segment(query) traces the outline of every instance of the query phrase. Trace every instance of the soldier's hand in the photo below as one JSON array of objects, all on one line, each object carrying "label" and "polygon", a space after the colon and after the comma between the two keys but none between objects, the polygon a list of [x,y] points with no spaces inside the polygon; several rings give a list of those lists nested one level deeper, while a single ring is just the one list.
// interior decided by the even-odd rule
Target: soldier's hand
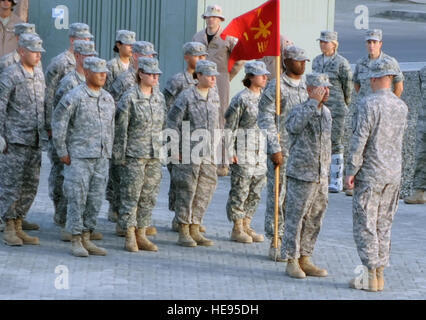
[{"label": "soldier's hand", "polygon": [[233,164],[238,164],[238,157],[236,156],[232,156],[230,160],[230,163]]},{"label": "soldier's hand", "polygon": [[354,176],[346,176],[345,179],[345,185],[347,190],[352,190],[354,187]]},{"label": "soldier's hand", "polygon": [[313,91],[308,92],[309,96],[309,98],[314,99],[318,101],[318,103],[320,103],[322,102],[324,97],[326,94],[326,89],[323,87],[317,87],[312,90]]},{"label": "soldier's hand", "polygon": [[69,155],[66,156],[61,158],[60,157],[60,161],[66,165],[68,166],[72,163],[71,162]]},{"label": "soldier's hand", "polygon": [[283,165],[284,161],[283,155],[282,152],[278,152],[273,154],[270,156],[271,161],[273,162],[276,167],[279,166]]}]

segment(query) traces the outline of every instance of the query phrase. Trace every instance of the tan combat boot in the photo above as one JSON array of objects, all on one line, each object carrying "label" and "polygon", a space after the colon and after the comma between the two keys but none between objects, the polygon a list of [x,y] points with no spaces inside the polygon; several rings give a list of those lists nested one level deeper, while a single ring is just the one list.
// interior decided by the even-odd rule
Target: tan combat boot
[{"label": "tan combat boot", "polygon": [[125,237],[126,233],[126,231],[121,228],[118,222],[116,225],[116,235],[120,237]]},{"label": "tan combat boot", "polygon": [[157,235],[157,229],[153,226],[148,226],[145,231],[145,235],[148,236],[153,236]]},{"label": "tan combat boot", "polygon": [[407,204],[425,204],[426,202],[426,193],[424,190],[416,189],[412,195],[404,198],[404,202]]},{"label": "tan combat boot", "polygon": [[125,243],[125,249],[130,252],[138,252],[139,250],[138,245],[136,239],[136,233],[135,228],[134,226],[127,228]]},{"label": "tan combat boot", "polygon": [[301,279],[306,278],[306,274],[304,272],[301,268],[299,264],[299,260],[297,259],[288,259],[286,270],[286,272],[289,276],[294,278]]},{"label": "tan combat boot", "polygon": [[189,231],[191,238],[198,244],[196,245],[207,246],[211,246],[215,243],[211,240],[206,238],[200,233],[199,228],[200,225],[196,224],[191,224],[189,227]]},{"label": "tan combat boot", "polygon": [[90,232],[88,231],[84,232],[83,231],[82,242],[83,247],[87,250],[90,255],[95,255],[104,256],[108,253],[107,252],[104,248],[98,247],[90,240]]},{"label": "tan combat boot", "polygon": [[152,251],[158,251],[158,247],[149,240],[146,235],[146,230],[149,228],[145,227],[142,227],[144,228],[138,228],[136,231],[136,239],[139,250]]},{"label": "tan combat boot", "polygon": [[16,218],[15,224],[16,236],[22,239],[22,240],[25,245],[39,245],[40,243],[39,238],[37,237],[32,237],[25,233],[22,229],[22,218],[18,218],[17,220]]},{"label": "tan combat boot", "polygon": [[319,268],[313,264],[309,256],[303,256],[299,259],[299,263],[300,267],[307,276],[324,277],[326,277],[328,274],[327,270]]},{"label": "tan combat boot", "polygon": [[67,232],[65,229],[66,228],[61,228],[61,236],[60,234],[61,241],[68,242],[72,241],[72,234]]},{"label": "tan combat boot", "polygon": [[351,280],[349,284],[351,288],[361,290],[365,290],[371,292],[377,292],[378,290],[378,281],[376,273],[376,269],[368,269],[368,274],[365,278],[364,274],[361,275]]},{"label": "tan combat boot", "polygon": [[199,227],[199,232],[204,233],[206,232],[206,227],[200,224]]},{"label": "tan combat boot", "polygon": [[384,268],[383,266],[376,269],[377,285],[377,290],[379,291],[383,291],[384,289]]},{"label": "tan combat boot", "polygon": [[92,232],[91,232],[90,236],[90,240],[102,240],[103,238],[103,237],[102,233],[94,231]]},{"label": "tan combat boot", "polygon": [[349,190],[346,190],[345,193],[346,196],[353,196],[353,189]]},{"label": "tan combat boot", "polygon": [[39,226],[38,224],[29,222],[30,221],[23,220],[22,223],[22,229],[25,230],[29,231],[34,230],[39,230]]},{"label": "tan combat boot", "polygon": [[253,242],[263,242],[264,240],[264,236],[260,234],[258,234],[252,229],[250,225],[251,223],[251,218],[246,217],[243,220],[244,231],[252,238]]},{"label": "tan combat boot", "polygon": [[118,212],[114,209],[112,205],[110,204],[108,212],[108,221],[115,223],[118,221]]},{"label": "tan combat boot", "polygon": [[276,262],[287,262],[287,259],[282,258],[281,255],[282,238],[280,237],[278,237],[278,244],[277,248],[274,248],[274,242],[272,238],[269,251],[269,256],[271,259],[272,260]]},{"label": "tan combat boot", "polygon": [[72,245],[72,251],[71,249],[72,255],[73,255],[77,257],[87,257],[89,256],[89,252],[83,247],[82,243],[82,239],[81,235],[72,235],[72,241],[71,239]]},{"label": "tan combat boot", "polygon": [[189,230],[189,224],[183,224],[179,223],[179,233],[178,244],[182,246],[189,247],[195,247],[198,245],[197,244],[191,236]]},{"label": "tan combat boot", "polygon": [[220,166],[217,170],[217,175],[220,177],[228,176],[229,172],[229,168],[226,166]]},{"label": "tan combat boot", "polygon": [[20,238],[16,235],[15,220],[11,219],[5,221],[5,227],[3,237],[4,243],[10,246],[22,246],[23,242],[21,238]]},{"label": "tan combat boot", "polygon": [[252,243],[253,241],[251,237],[246,233],[243,227],[243,219],[238,219],[234,220],[234,226],[232,230],[231,236],[231,240],[234,241],[242,243]]}]

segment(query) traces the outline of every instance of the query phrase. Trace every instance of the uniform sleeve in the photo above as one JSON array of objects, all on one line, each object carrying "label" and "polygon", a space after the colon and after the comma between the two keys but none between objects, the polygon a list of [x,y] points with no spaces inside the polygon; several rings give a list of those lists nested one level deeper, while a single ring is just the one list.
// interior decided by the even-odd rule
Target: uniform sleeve
[{"label": "uniform sleeve", "polygon": [[115,126],[115,135],[113,149],[113,157],[114,161],[121,161],[125,160],[127,145],[128,133],[127,135],[130,119],[129,114],[131,107],[132,109],[131,102],[131,98],[130,100],[126,94],[118,103],[117,108],[117,112]]},{"label": "uniform sleeve", "polygon": [[55,94],[60,82],[61,78],[61,74],[56,64],[48,67],[45,77],[46,81],[45,98],[45,129],[48,131],[52,130],[51,122],[55,99]]},{"label": "uniform sleeve", "polygon": [[179,134],[180,135],[182,123],[187,106],[187,103],[186,98],[184,94],[180,94],[173,105],[170,109],[167,115],[167,127],[171,129],[176,130]]},{"label": "uniform sleeve", "polygon": [[230,105],[225,114],[225,129],[230,129],[224,132],[228,135],[227,140],[229,143],[229,153],[230,155],[234,154],[235,141],[237,137],[237,132],[244,107],[242,99],[237,96],[231,100]]},{"label": "uniform sleeve", "polygon": [[307,125],[310,119],[314,117],[321,117],[321,111],[318,107],[319,102],[313,99],[309,99],[308,101],[293,108],[292,109],[287,117],[285,125],[288,133],[295,135],[300,134],[304,129]]},{"label": "uniform sleeve", "polygon": [[351,102],[351,98],[353,89],[353,77],[351,68],[349,62],[345,59],[342,64],[340,66],[340,70],[339,74],[341,85],[342,83],[342,88],[346,105],[349,106]]},{"label": "uniform sleeve", "polygon": [[52,133],[53,143],[57,152],[59,158],[67,156],[68,152],[67,148],[66,141],[68,130],[69,123],[75,109],[75,103],[68,93],[62,98],[53,112],[52,120]]},{"label": "uniform sleeve", "polygon": [[122,92],[123,84],[121,80],[121,77],[119,76],[113,81],[110,87],[110,93],[114,99],[115,102],[117,103],[120,99],[122,95]]},{"label": "uniform sleeve", "polygon": [[171,110],[170,109],[174,103],[176,97],[175,97],[178,90],[174,84],[173,78],[172,78],[168,80],[164,89],[162,93],[163,93],[165,100],[167,110]]},{"label": "uniform sleeve", "polygon": [[395,84],[399,82],[405,81],[404,80],[404,76],[400,68],[399,64],[396,59],[393,59],[395,65],[395,69],[396,69],[398,74],[394,77],[393,82]]},{"label": "uniform sleeve", "polygon": [[359,74],[359,65],[357,62],[353,75],[353,81],[355,84],[360,85]]},{"label": "uniform sleeve", "polygon": [[0,77],[0,136],[2,136],[5,140],[6,138],[5,136],[6,132],[5,132],[7,113],[7,107],[11,94],[14,89],[14,85],[13,82],[8,74],[4,73],[2,73]]}]

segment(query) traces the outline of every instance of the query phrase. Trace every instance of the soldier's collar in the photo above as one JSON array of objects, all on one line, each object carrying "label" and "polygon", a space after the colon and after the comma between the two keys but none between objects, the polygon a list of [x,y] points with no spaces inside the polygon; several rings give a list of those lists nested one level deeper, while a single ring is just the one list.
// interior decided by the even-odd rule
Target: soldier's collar
[{"label": "soldier's collar", "polygon": [[195,84],[192,88],[193,92],[195,93],[195,97],[198,99],[196,100],[207,101],[209,100],[210,92],[211,88],[208,93],[207,98],[205,98],[199,93],[196,85]]},{"label": "soldier's collar", "polygon": [[285,74],[287,73],[284,72],[281,77],[281,80],[287,84],[288,85],[295,88],[302,86],[303,82],[304,84],[304,79],[302,75],[302,78],[300,80],[300,81],[299,85],[295,85],[290,79],[289,81],[289,77]]},{"label": "soldier's collar", "polygon": [[95,98],[99,98],[101,94],[101,91],[102,89],[97,92],[94,91],[89,88],[85,82],[84,89],[85,87],[85,90],[90,97]]}]

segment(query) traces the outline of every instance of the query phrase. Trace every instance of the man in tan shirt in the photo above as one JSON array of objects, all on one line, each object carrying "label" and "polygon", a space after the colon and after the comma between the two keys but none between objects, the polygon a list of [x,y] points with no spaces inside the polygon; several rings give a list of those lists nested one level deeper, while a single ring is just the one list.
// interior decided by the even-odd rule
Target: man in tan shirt
[{"label": "man in tan shirt", "polygon": [[29,0],[17,0],[17,4],[15,8],[14,7],[14,12],[22,21],[27,22],[28,22],[28,14],[29,4]]},{"label": "man in tan shirt", "polygon": [[15,24],[22,22],[18,16],[13,13],[13,9],[17,2],[16,0],[0,0],[0,57],[13,51],[17,49],[18,47],[17,39],[14,32],[14,28]]},{"label": "man in tan shirt", "polygon": [[[238,40],[232,37],[228,37],[224,41],[220,36],[223,30],[221,27],[221,23],[226,19],[222,14],[222,8],[216,4],[211,6],[208,6],[206,12],[201,16],[206,22],[207,28],[196,33],[193,37],[192,41],[203,43],[207,48],[207,60],[209,60],[216,63],[219,75],[217,77],[217,86],[220,99],[220,115],[219,124],[221,129],[223,129],[225,122],[224,115],[229,105],[230,86],[230,82],[244,65],[244,61],[240,61],[236,62],[231,72],[228,72],[228,62],[230,55]],[[228,166],[222,165],[218,167],[218,176],[224,176],[228,174]],[[222,161],[225,157],[224,147],[222,148]]]}]

